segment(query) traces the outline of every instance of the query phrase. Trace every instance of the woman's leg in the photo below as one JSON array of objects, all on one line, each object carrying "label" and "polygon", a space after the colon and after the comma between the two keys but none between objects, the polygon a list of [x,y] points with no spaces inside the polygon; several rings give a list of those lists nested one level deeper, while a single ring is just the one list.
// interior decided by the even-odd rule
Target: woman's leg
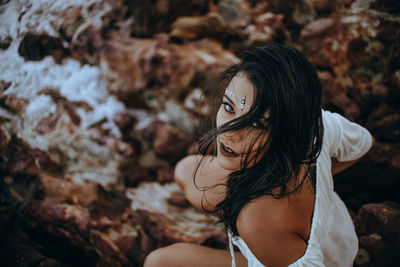
[{"label": "woman's leg", "polygon": [[[232,261],[230,253],[228,250],[217,249],[190,243],[178,243],[158,249],[150,253],[145,260],[144,267],[157,267],[161,266],[164,267],[181,267],[185,266],[194,267],[225,267],[223,266],[230,267]],[[239,252],[235,252],[236,267],[243,267],[247,266],[247,259]]]}]

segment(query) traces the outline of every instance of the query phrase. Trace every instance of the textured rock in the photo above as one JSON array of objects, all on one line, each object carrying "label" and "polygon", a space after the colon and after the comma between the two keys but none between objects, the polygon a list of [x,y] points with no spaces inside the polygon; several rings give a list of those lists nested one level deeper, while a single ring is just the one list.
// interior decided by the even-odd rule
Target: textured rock
[{"label": "textured rock", "polygon": [[173,38],[192,40],[206,37],[209,38],[214,38],[220,40],[226,39],[229,34],[229,29],[225,26],[223,21],[217,13],[210,13],[206,16],[192,17],[181,17],[176,20],[172,25],[172,30],[169,35]]},{"label": "textured rock", "polygon": [[173,44],[168,41],[168,36],[162,34],[153,39],[147,39],[129,38],[116,32],[110,32],[110,39],[107,43],[104,52],[101,65],[111,84],[113,84],[110,89],[116,92],[135,92],[142,89],[156,85],[167,87],[173,95],[178,95],[182,90],[186,90],[192,86],[196,86],[205,87],[200,78],[215,74],[228,65],[239,61],[233,54],[223,49],[219,43],[206,39],[200,41],[184,44]]},{"label": "textured rock", "polygon": [[147,0],[145,1],[131,1],[124,3],[125,7],[122,9],[125,13],[126,19],[131,19],[130,23],[131,25],[129,35],[140,37],[152,37],[155,33],[164,32],[169,32],[171,25],[178,17],[185,16],[196,16],[205,15],[208,11],[208,1],[196,0],[192,1],[178,0],[156,1]]},{"label": "textured rock", "polygon": [[248,40],[250,46],[261,45],[270,42],[284,42],[288,35],[286,28],[283,22],[283,18],[284,18],[282,14],[275,14],[271,12],[267,12],[256,17],[253,24],[248,25],[241,33],[245,35],[241,38]]},{"label": "textured rock", "polygon": [[138,212],[143,221],[143,225],[150,236],[155,239],[158,247],[164,246],[176,242],[192,242],[200,244],[207,244],[216,247],[225,247],[227,243],[227,238],[226,234],[219,226],[214,224],[217,218],[203,213],[191,206],[188,206],[184,198],[183,193],[179,187],[174,183],[161,186],[157,183],[144,183],[137,188],[127,190],[127,195],[132,201],[131,205],[132,209]]},{"label": "textured rock", "polygon": [[[392,202],[384,202],[379,204],[367,204],[362,206],[358,213],[356,220],[356,229],[359,236],[360,247],[368,251],[370,257],[370,261],[380,266],[397,266],[400,262],[400,258],[397,252],[400,248],[400,205]],[[355,266],[367,266],[368,261],[360,262]]]},{"label": "textured rock", "polygon": [[238,62],[243,50],[270,42],[287,43],[301,50],[316,67],[323,85],[323,108],[338,112],[368,128],[378,142],[362,161],[335,177],[335,187],[351,211],[357,223],[360,245],[356,266],[398,266],[398,206],[389,203],[373,204],[389,200],[399,203],[400,172],[399,143],[400,62],[399,7],[398,1],[372,0],[253,1],[239,0],[203,1],[197,0],[117,1],[47,1],[13,0],[0,3],[0,156],[0,201],[8,206],[0,210],[2,228],[0,242],[7,244],[0,261],[12,266],[66,266],[139,266],[150,250],[178,241],[184,241],[220,247],[226,246],[226,234],[213,224],[215,219],[192,208],[176,185],[172,184],[174,163],[186,154],[197,153],[192,138],[199,125],[199,119],[210,112],[207,98],[202,95],[213,76],[228,65]]},{"label": "textured rock", "polygon": [[158,156],[163,157],[171,157],[172,160],[182,158],[186,149],[189,144],[191,139],[187,137],[184,133],[180,132],[176,129],[167,124],[163,124],[158,127],[152,146],[154,151]]}]

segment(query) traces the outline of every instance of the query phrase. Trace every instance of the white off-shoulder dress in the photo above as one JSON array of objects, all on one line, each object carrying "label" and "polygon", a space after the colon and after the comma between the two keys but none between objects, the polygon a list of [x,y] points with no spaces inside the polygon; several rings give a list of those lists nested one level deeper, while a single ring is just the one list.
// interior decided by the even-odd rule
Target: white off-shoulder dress
[{"label": "white off-shoulder dress", "polygon": [[[324,128],[324,132],[322,149],[316,163],[316,191],[314,208],[310,236],[306,250],[303,256],[289,266],[294,267],[329,266],[327,267],[341,266],[352,266],[358,249],[358,241],[352,221],[345,205],[334,190],[333,180],[331,170],[331,157],[336,158],[340,161],[349,161],[357,159],[364,155],[370,148],[372,144],[372,138],[368,130],[357,124],[352,122],[338,114],[323,110],[322,113]],[[235,267],[235,260],[233,252],[233,245],[237,246],[243,255],[247,258],[248,266],[254,267],[263,266],[253,254],[241,237],[233,237],[228,231],[230,252],[232,256],[232,266]]]}]

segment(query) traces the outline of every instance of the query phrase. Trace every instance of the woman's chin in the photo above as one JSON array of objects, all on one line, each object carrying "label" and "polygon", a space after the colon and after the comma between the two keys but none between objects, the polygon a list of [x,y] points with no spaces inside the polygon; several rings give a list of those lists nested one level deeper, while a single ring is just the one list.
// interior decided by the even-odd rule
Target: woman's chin
[{"label": "woman's chin", "polygon": [[226,170],[235,171],[239,169],[240,167],[240,158],[228,158],[220,154],[220,153],[218,150],[217,157],[217,161],[220,167]]}]

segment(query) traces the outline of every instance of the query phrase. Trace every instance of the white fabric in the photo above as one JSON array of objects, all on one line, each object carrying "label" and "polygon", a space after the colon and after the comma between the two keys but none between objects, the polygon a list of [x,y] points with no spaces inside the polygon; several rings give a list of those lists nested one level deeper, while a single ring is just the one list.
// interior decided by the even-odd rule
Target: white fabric
[{"label": "white fabric", "polygon": [[[352,266],[358,249],[358,241],[351,218],[344,203],[334,191],[331,169],[331,157],[337,158],[340,161],[348,161],[360,158],[363,155],[369,150],[372,144],[372,138],[370,134],[366,129],[359,125],[350,121],[338,114],[322,110],[324,129],[323,144],[321,152],[317,160],[316,167],[316,194],[310,236],[305,254],[295,262],[290,265],[291,267],[312,266],[322,266],[335,267]],[[243,240],[239,237],[233,237],[228,233],[230,243],[236,245],[247,259],[249,267],[256,267],[263,266],[252,253]],[[234,256],[231,263],[235,264]]]}]

